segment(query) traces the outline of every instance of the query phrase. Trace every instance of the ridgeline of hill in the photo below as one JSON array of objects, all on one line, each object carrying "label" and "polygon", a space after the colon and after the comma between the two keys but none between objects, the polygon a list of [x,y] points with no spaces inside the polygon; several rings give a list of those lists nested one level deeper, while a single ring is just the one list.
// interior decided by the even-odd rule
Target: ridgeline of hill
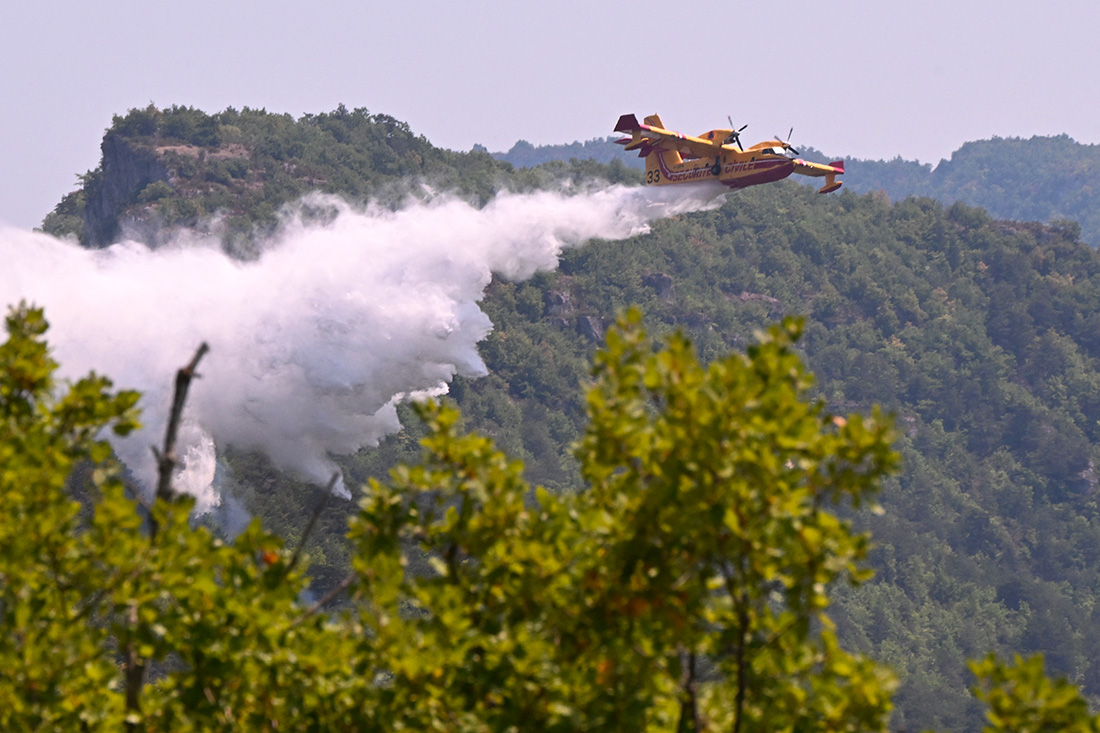
[{"label": "ridgeline of hill", "polygon": [[[593,242],[564,254],[559,269],[522,282],[493,281],[483,305],[496,327],[480,348],[491,374],[479,380],[456,379],[451,391],[469,426],[489,433],[507,452],[525,461],[529,478],[561,491],[582,486],[568,447],[581,431],[587,365],[605,326],[628,303],[642,306],[650,332],[685,329],[706,360],[746,345],[755,331],[791,312],[808,319],[801,347],[818,380],[818,393],[835,412],[864,411],[877,402],[898,416],[905,467],[883,490],[884,515],[856,515],[873,532],[875,580],[842,593],[836,613],[844,643],[894,666],[902,678],[895,727],[979,730],[982,722],[964,660],[994,652],[1045,652],[1050,670],[1071,678],[1095,701],[1100,696],[1100,478],[1100,254],[1082,242],[1076,225],[1003,222],[971,205],[859,192],[858,163],[852,162],[843,191],[825,197],[791,181],[735,192],[720,209],[657,222],[649,234],[618,242]],[[226,212],[230,240],[273,225],[278,207],[314,187],[362,200],[414,176],[485,199],[499,186],[535,187],[565,175],[639,180],[621,164],[556,162],[521,172],[480,152],[442,152],[392,118],[347,110],[297,119],[251,110],[207,114],[184,108],[148,109],[118,117],[104,139],[104,163],[45,220],[47,231],[80,235],[89,247],[106,243],[111,231],[140,229],[154,243],[164,227],[189,226],[220,209]],[[295,536],[313,504],[313,494],[250,455],[233,457],[234,479],[239,498],[276,530]],[[383,473],[396,461],[416,458],[416,423],[343,463],[352,484]],[[1030,200],[1086,200],[1083,179],[1027,172],[1030,183],[993,168],[1006,191],[1034,189]],[[951,161],[1032,160],[1031,146],[1071,146],[1068,138],[968,143]],[[344,508],[329,507],[315,541],[321,583],[339,578]],[[915,184],[929,170],[899,161],[881,164],[875,191]],[[963,192],[977,173],[942,176]],[[1016,146],[1017,155],[982,158],[997,146]],[[1050,219],[1055,211],[1022,217]]]}]

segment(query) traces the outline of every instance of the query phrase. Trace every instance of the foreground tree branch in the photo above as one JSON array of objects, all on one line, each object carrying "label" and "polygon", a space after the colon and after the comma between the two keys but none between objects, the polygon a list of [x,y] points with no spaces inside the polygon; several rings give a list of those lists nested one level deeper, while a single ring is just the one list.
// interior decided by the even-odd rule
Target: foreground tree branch
[{"label": "foreground tree branch", "polygon": [[[184,407],[191,382],[197,376],[196,371],[199,362],[209,350],[208,343],[202,342],[189,363],[177,371],[173,400],[167,425],[163,450],[158,452],[154,446],[153,451],[158,463],[158,479],[154,501],[169,501],[174,495],[171,485],[172,475],[176,465],[175,446]],[[125,644],[124,662],[125,694],[127,717],[126,730],[140,730],[141,700],[149,659],[139,652],[138,644],[140,620],[138,600],[131,603],[128,615],[129,638]],[[150,544],[155,542],[159,530],[159,526],[154,512],[149,512]]]},{"label": "foreground tree branch", "polygon": [[177,462],[175,454],[175,446],[183,410],[191,382],[197,375],[196,370],[199,362],[209,350],[207,342],[202,342],[188,365],[179,370],[176,375],[174,395],[168,422],[162,451],[153,450],[158,462],[158,479],[155,498],[165,500],[172,497],[171,479]]}]

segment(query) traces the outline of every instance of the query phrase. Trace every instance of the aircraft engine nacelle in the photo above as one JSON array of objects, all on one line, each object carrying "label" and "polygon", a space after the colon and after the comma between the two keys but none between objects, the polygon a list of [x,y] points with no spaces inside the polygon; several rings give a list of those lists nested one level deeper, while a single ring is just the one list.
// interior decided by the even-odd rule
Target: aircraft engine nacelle
[{"label": "aircraft engine nacelle", "polygon": [[702,134],[697,137],[709,141],[714,140],[721,142],[725,141],[734,131],[731,129],[715,129]]}]

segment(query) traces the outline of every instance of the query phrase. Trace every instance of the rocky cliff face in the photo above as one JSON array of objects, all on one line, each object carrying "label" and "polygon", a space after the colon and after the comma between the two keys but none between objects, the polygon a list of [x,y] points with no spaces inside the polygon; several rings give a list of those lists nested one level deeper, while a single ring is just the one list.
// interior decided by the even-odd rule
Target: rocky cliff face
[{"label": "rocky cliff face", "polygon": [[102,161],[101,174],[86,188],[86,203],[83,214],[83,241],[87,247],[104,247],[115,241],[123,229],[138,236],[150,225],[133,215],[122,218],[118,213],[124,208],[137,201],[137,197],[146,186],[157,181],[169,181],[169,171],[152,149],[137,147],[118,135],[108,134],[101,145]]}]

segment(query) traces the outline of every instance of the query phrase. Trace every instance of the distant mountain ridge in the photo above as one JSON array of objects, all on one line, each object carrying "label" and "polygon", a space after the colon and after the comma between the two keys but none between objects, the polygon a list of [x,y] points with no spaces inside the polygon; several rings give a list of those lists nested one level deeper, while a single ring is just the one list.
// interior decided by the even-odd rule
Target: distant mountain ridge
[{"label": "distant mountain ridge", "polygon": [[[949,205],[957,201],[984,208],[997,219],[1051,223],[1077,222],[1081,238],[1095,247],[1100,245],[1100,145],[1080,144],[1066,135],[1023,138],[998,138],[968,142],[934,167],[898,157],[888,161],[846,157],[845,188],[860,193],[883,191],[895,202],[911,196],[928,196]],[[533,145],[521,139],[507,152],[491,153],[494,158],[517,167],[531,167],[556,160],[589,159],[607,163],[617,159],[629,167],[643,168],[642,160],[614,144],[615,137],[558,145]],[[805,158],[824,161],[837,159],[810,148],[804,148]]]}]

